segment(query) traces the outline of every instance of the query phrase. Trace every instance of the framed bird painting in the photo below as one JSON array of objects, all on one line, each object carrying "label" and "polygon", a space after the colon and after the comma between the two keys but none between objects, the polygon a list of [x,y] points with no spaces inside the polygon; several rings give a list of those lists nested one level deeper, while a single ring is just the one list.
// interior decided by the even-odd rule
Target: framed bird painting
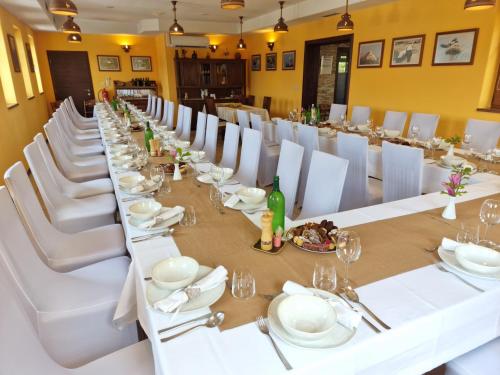
[{"label": "framed bird painting", "polygon": [[471,29],[437,33],[435,41],[433,59],[432,65],[472,65],[474,61],[474,57],[479,29]]},{"label": "framed bird painting", "polygon": [[390,67],[413,67],[421,65],[425,41],[425,35],[418,35],[403,37],[393,38],[392,43],[391,58]]}]

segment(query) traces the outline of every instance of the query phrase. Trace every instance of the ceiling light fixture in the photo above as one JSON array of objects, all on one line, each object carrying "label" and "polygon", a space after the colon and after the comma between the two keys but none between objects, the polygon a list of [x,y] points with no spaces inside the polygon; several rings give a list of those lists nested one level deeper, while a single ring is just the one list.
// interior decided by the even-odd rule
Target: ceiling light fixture
[{"label": "ceiling light fixture", "polygon": [[246,44],[243,39],[242,33],[243,17],[244,16],[240,16],[240,39],[237,45],[237,50],[245,50],[246,48]]},{"label": "ceiling light fixture", "polygon": [[63,33],[81,33],[81,29],[80,28],[74,21],[72,16],[68,16],[66,21],[63,24],[61,29]]},{"label": "ceiling light fixture", "polygon": [[215,53],[218,48],[218,46],[214,44],[209,44],[208,49],[209,47],[209,50],[213,53]]},{"label": "ceiling light fixture", "polygon": [[231,10],[239,9],[244,7],[246,5],[245,4],[244,0],[221,0],[221,7],[222,9]]},{"label": "ceiling light fixture", "polygon": [[127,44],[121,46],[125,53],[129,53],[131,49],[131,46]]},{"label": "ceiling light fixture", "polygon": [[274,28],[274,32],[279,33],[284,33],[288,32],[288,26],[285,22],[283,16],[283,6],[285,2],[286,1],[279,1],[280,7],[280,17],[277,24],[276,24]]},{"label": "ceiling light fixture", "polygon": [[495,6],[496,2],[496,0],[468,0],[465,2],[464,9],[467,10],[480,10],[489,9]]},{"label": "ceiling light fixture", "polygon": [[273,42],[268,42],[267,44],[267,48],[268,47],[270,51],[273,51],[275,43]]},{"label": "ceiling light fixture", "polygon": [[169,34],[172,35],[182,35],[184,34],[184,30],[182,26],[179,24],[178,24],[176,16],[176,7],[177,1],[171,1],[171,2],[173,6],[174,20],[174,24],[171,25],[169,29]]},{"label": "ceiling light fixture", "polygon": [[338,22],[337,26],[337,30],[340,31],[352,31],[354,28],[354,24],[352,20],[351,21],[351,16],[348,12],[348,0],[346,0],[346,8],[345,13],[341,16],[341,20]]},{"label": "ceiling light fixture", "polygon": [[82,39],[81,34],[73,33],[71,34],[69,34],[67,40],[70,43],[81,43],[82,41]]},{"label": "ceiling light fixture", "polygon": [[74,16],[78,14],[78,11],[76,5],[70,0],[51,0],[48,7],[49,12],[56,15],[69,16]]}]

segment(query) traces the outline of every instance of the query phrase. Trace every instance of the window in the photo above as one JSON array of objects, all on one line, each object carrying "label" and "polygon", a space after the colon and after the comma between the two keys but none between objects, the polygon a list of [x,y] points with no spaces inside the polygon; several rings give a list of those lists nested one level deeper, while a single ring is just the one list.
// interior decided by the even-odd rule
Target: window
[{"label": "window", "polygon": [[17,102],[11,70],[10,57],[7,52],[6,43],[6,35],[3,30],[1,23],[0,26],[0,61],[6,62],[8,63],[0,63],[0,79],[7,107],[11,107],[17,104]]},{"label": "window", "polygon": [[28,65],[27,54],[23,40],[21,32],[18,27],[14,26],[14,34],[20,61],[21,65],[21,71],[26,91],[27,98],[31,98],[34,96],[30,73],[30,70]]},{"label": "window", "polygon": [[30,49],[31,47],[31,52],[34,66],[37,85],[39,94],[41,94],[44,92],[42,82],[37,56],[34,40],[33,36],[32,35],[28,35],[29,43]]}]

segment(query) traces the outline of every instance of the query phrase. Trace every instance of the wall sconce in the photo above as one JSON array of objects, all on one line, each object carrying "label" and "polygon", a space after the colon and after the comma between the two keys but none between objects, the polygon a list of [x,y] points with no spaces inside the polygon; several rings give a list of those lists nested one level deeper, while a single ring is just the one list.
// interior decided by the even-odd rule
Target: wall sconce
[{"label": "wall sconce", "polygon": [[273,51],[275,43],[273,42],[268,42],[267,44],[267,48],[268,47],[270,51]]},{"label": "wall sconce", "polygon": [[125,45],[123,45],[121,46],[125,53],[129,53],[131,49],[131,46],[127,44]]},{"label": "wall sconce", "polygon": [[218,48],[218,46],[213,44],[209,44],[208,49],[209,47],[209,50],[213,53],[215,53]]}]

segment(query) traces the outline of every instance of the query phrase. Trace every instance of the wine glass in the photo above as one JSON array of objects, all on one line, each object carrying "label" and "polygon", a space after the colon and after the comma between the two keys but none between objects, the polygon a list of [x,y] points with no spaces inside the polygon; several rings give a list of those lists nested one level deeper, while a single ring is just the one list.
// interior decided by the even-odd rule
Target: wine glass
[{"label": "wine glass", "polygon": [[158,192],[160,193],[162,192],[162,188],[165,178],[165,173],[164,168],[160,165],[156,165],[151,167],[150,172],[150,177],[153,182],[158,186]]},{"label": "wine glass", "polygon": [[324,290],[330,292],[334,292],[337,286],[337,279],[336,270],[334,265],[328,262],[319,262],[315,264],[313,275],[313,286],[317,289]]},{"label": "wine glass", "polygon": [[432,151],[432,159],[436,158],[435,157],[435,152],[438,148],[440,145],[442,141],[442,138],[440,137],[433,137],[431,141]]},{"label": "wine glass", "polygon": [[496,225],[500,223],[500,200],[488,199],[483,202],[481,207],[479,216],[481,221],[485,226],[485,230],[483,234],[483,238],[479,242],[480,244],[485,246],[494,248],[497,245],[492,241],[486,239],[489,227]]},{"label": "wine glass", "polygon": [[349,268],[350,264],[358,260],[361,254],[361,241],[359,236],[356,232],[352,231],[341,231],[338,235],[337,242],[336,253],[339,260],[344,263],[345,267],[345,272],[344,276],[343,285],[344,290],[349,288]]},{"label": "wine glass", "polygon": [[467,133],[465,134],[464,135],[463,141],[462,143],[465,149],[466,148],[468,150],[469,156],[471,152],[472,136],[472,135]]},{"label": "wine glass", "polygon": [[413,125],[411,128],[411,135],[410,133],[411,140],[413,144],[416,144],[420,130],[419,126],[417,125]]}]

